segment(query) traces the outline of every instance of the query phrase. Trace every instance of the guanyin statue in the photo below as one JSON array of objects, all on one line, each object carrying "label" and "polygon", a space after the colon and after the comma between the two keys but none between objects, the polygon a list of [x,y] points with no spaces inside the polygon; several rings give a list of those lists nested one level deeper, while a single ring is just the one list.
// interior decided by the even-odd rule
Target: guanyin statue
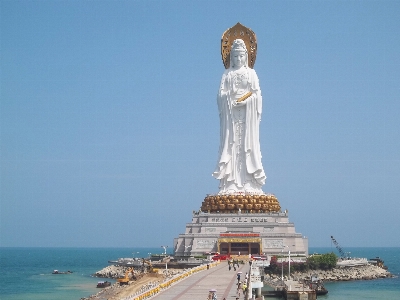
[{"label": "guanyin statue", "polygon": [[[220,141],[219,158],[213,176],[220,180],[219,194],[251,193],[262,194],[262,187],[265,183],[266,177],[262,164],[259,137],[259,125],[261,120],[262,106],[262,97],[257,74],[252,68],[255,62],[256,48],[255,34],[249,29],[239,24],[225,32],[222,38],[222,55],[226,69],[222,77],[217,99],[220,121]],[[251,59],[251,66],[248,65]]]}]

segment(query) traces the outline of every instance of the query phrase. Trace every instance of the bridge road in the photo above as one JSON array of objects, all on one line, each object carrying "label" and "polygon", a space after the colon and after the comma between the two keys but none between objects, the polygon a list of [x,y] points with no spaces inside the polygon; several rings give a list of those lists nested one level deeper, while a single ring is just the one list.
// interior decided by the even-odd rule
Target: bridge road
[{"label": "bridge road", "polygon": [[[207,270],[207,269],[194,274],[179,282],[167,289],[161,292],[151,299],[156,300],[206,300],[211,289],[217,289],[217,296],[218,300],[222,300],[224,297],[228,300],[236,300],[237,282],[237,272],[241,271],[241,281],[243,281],[246,272],[249,272],[250,266],[247,264],[240,264],[238,268],[234,272],[233,268],[229,272],[227,261],[222,261],[220,264]],[[244,299],[242,291],[241,293],[240,300]]]}]

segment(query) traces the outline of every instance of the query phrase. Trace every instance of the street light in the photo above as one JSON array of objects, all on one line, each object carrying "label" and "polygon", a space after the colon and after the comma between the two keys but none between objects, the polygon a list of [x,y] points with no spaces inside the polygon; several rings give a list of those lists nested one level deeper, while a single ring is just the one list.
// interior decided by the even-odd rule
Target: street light
[{"label": "street light", "polygon": [[[282,272],[281,277],[282,283],[283,285],[283,251],[285,247],[289,247],[285,245],[282,245],[281,254],[282,252],[281,262],[281,266]],[[290,258],[289,260],[289,271],[290,269]],[[290,270],[289,273],[290,274]],[[290,277],[290,275],[288,276]]]},{"label": "street light", "polygon": [[288,279],[291,280],[290,277],[290,248],[288,251],[289,260],[288,269]]},{"label": "street light", "polygon": [[[160,247],[164,248],[164,255],[166,256],[166,248],[167,250],[168,246],[162,246]],[[165,268],[167,271],[167,260],[165,256],[164,260],[165,259],[166,264],[166,268]]]},{"label": "street light", "polygon": [[281,276],[282,286],[283,284],[283,249],[285,248],[282,248],[281,251],[281,270],[282,274],[281,272]]},{"label": "street light", "polygon": [[[288,280],[292,280],[290,278],[290,247],[288,246],[284,246],[289,248],[288,253],[288,257],[289,261],[288,266]],[[292,245],[290,246],[294,246],[296,245]]]},{"label": "street light", "polygon": [[166,248],[168,248],[168,246],[162,246],[160,247],[164,248],[164,255],[166,255]]}]

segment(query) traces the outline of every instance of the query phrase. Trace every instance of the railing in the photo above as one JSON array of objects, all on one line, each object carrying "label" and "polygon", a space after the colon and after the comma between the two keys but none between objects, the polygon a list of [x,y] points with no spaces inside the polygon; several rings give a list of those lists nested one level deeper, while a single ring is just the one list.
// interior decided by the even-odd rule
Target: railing
[{"label": "railing", "polygon": [[[178,282],[188,277],[197,272],[207,269],[207,265],[202,265],[191,269],[183,273],[178,274],[171,278],[166,280],[160,284],[155,284],[151,283],[144,286],[136,293],[122,299],[120,300],[141,300],[148,299],[154,296],[162,291],[167,289]],[[214,267],[218,265],[219,261],[208,264],[209,267]]]}]

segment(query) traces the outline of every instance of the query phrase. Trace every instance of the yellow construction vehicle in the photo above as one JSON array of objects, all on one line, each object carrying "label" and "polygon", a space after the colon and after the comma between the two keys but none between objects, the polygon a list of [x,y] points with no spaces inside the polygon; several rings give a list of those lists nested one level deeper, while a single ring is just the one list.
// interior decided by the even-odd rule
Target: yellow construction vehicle
[{"label": "yellow construction vehicle", "polygon": [[130,280],[129,274],[134,272],[132,271],[135,270],[131,267],[132,268],[128,268],[125,272],[125,276],[120,278],[117,278],[117,282],[121,285],[128,284]]},{"label": "yellow construction vehicle", "polygon": [[152,265],[151,261],[149,260],[144,259],[143,262],[143,264],[147,264],[147,269],[149,273],[157,273],[158,271],[159,270],[155,270]]}]

